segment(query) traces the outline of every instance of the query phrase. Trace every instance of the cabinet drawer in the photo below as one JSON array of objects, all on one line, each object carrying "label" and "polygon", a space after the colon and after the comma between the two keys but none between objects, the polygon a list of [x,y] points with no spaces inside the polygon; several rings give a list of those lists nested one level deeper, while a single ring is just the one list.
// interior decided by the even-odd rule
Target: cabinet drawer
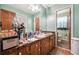
[{"label": "cabinet drawer", "polygon": [[31,55],[39,55],[40,53],[40,42],[36,42],[31,45],[31,50],[30,48]]}]

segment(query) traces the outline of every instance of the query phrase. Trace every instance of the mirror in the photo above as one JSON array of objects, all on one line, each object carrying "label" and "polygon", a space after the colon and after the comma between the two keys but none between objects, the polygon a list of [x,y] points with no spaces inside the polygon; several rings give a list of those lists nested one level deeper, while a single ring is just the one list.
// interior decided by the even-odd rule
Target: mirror
[{"label": "mirror", "polygon": [[70,8],[66,8],[68,9],[62,9],[64,10],[57,11],[57,43],[58,47],[67,48],[65,49],[70,49],[70,34],[69,36],[70,32],[70,29],[71,31],[70,26]]}]

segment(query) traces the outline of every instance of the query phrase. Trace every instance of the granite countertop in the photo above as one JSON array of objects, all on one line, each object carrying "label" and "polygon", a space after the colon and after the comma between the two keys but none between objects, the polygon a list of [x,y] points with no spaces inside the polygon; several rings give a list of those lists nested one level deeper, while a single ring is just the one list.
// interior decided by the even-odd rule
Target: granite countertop
[{"label": "granite countertop", "polygon": [[25,45],[27,45],[36,41],[40,40],[49,36],[54,35],[52,33],[49,33],[45,34],[41,34],[37,35],[34,37],[30,39],[25,40],[27,39],[25,38],[21,40],[20,41],[20,45],[19,43],[18,47]]}]

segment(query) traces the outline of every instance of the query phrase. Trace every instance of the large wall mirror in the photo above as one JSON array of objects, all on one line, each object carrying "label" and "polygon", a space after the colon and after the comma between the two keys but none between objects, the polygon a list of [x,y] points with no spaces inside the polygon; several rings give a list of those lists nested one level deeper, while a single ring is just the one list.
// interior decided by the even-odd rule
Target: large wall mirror
[{"label": "large wall mirror", "polygon": [[70,17],[71,19],[71,9],[69,8],[65,8],[67,9],[60,10],[56,12],[57,18],[57,43],[58,47],[61,47],[66,49],[70,49],[71,41],[71,24],[70,19],[71,21]]}]

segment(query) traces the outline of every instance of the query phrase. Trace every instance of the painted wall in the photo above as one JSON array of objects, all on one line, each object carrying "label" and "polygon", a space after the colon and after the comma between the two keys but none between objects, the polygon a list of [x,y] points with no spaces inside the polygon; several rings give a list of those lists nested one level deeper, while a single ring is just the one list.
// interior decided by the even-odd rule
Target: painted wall
[{"label": "painted wall", "polygon": [[47,20],[47,31],[56,31],[56,17],[55,14],[56,16],[55,12],[53,12],[51,8],[49,8],[46,10]]},{"label": "painted wall", "polygon": [[74,22],[73,20],[74,24],[73,22],[74,26],[74,28],[72,29],[74,29],[73,33],[74,32],[73,36],[74,34],[74,37],[78,37],[79,39],[79,4],[75,4],[74,6],[73,4],[73,16]]},{"label": "painted wall", "polygon": [[[26,17],[27,19],[25,20],[29,21],[30,19],[31,23],[28,23],[28,25],[27,28],[28,26],[27,30],[30,31],[34,31],[34,22],[33,24],[34,19],[34,15],[30,14],[27,13],[21,10],[19,10],[10,6],[11,5],[4,4],[0,4],[0,9],[3,9],[11,11],[17,14],[17,15],[21,15]],[[30,28],[29,26],[30,24]],[[26,21],[26,23],[27,23],[27,22]]]}]

